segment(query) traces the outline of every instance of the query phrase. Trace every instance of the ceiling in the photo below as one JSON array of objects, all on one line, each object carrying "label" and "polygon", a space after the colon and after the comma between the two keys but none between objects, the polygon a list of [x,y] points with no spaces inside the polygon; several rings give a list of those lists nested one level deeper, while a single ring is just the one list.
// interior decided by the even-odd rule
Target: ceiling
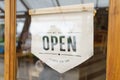
[{"label": "ceiling", "polygon": [[[20,15],[25,15],[26,12],[28,12],[28,10],[33,9],[43,8],[52,7],[61,6],[70,5],[81,4],[90,3],[94,3],[95,7],[95,8],[99,9],[97,8],[108,8],[109,6],[109,0],[16,0],[17,4],[17,16]],[[0,25],[2,23],[3,25],[4,21],[4,9],[5,11],[4,6],[4,0],[0,0]],[[21,30],[22,31],[23,26],[25,19],[25,17],[20,17],[22,18],[17,18],[17,23],[20,28],[18,29],[20,33]]]},{"label": "ceiling", "polygon": [[[41,8],[54,7],[59,6],[72,5],[77,4],[90,3],[94,3],[95,5],[95,7],[99,8],[104,7],[108,7],[109,5],[109,0],[16,0],[17,2],[17,13],[23,13],[28,11],[26,10],[33,9]],[[4,0],[0,0],[0,8],[1,12],[4,12]]]},{"label": "ceiling", "polygon": [[[24,15],[28,10],[33,9],[43,8],[52,7],[61,6],[70,5],[81,4],[90,3],[94,3],[96,9],[97,8],[104,8],[109,7],[109,0],[16,0],[17,4],[17,15]],[[4,0],[0,0],[0,16],[4,16],[4,9],[5,11],[4,6]],[[0,18],[1,19],[0,22],[2,21],[4,21]],[[20,21],[22,20],[21,18]]]}]

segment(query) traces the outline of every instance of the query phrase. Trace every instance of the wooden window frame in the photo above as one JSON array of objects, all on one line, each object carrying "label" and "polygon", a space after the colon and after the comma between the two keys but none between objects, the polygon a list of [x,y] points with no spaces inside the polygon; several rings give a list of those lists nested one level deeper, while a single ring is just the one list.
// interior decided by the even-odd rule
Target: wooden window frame
[{"label": "wooden window frame", "polygon": [[108,38],[107,53],[107,80],[120,80],[120,0],[110,0],[109,15],[109,21],[108,34]]},{"label": "wooden window frame", "polygon": [[[106,80],[120,80],[120,7],[119,9],[120,5],[120,0],[110,0],[109,18],[109,23],[108,38],[108,42],[107,49],[108,47],[107,58],[107,75]],[[16,37],[15,38],[16,34],[16,0],[5,0],[5,53],[4,58],[5,56],[5,60],[4,64],[5,62],[4,69],[5,67],[4,74],[4,80],[16,80],[16,73],[17,75],[16,66]]]},{"label": "wooden window frame", "polygon": [[5,47],[4,62],[4,80],[16,80],[16,72],[17,70],[16,63],[17,65],[16,61],[17,63],[16,58],[16,0],[5,0]]}]

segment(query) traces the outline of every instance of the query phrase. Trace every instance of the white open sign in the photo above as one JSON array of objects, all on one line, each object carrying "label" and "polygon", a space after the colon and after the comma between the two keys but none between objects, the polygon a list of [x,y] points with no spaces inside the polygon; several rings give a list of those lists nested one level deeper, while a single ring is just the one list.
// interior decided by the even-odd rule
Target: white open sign
[{"label": "white open sign", "polygon": [[32,18],[32,22],[30,32],[31,30],[32,36],[32,53],[49,66],[57,71],[61,73],[63,73],[77,66],[85,61],[90,58],[93,54],[93,15],[94,17],[93,11],[82,11],[78,12],[60,13],[55,14],[37,15],[33,15]]}]

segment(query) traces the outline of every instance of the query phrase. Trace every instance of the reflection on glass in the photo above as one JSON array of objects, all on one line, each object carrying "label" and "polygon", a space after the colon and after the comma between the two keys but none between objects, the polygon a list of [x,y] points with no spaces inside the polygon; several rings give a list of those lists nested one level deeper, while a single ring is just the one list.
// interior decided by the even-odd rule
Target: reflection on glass
[{"label": "reflection on glass", "polygon": [[[107,26],[108,19],[107,21],[108,11],[105,10],[107,9],[98,9],[97,14],[96,12],[95,20],[94,25],[95,23],[94,32],[95,30],[94,37],[94,56],[90,58],[90,59],[78,66],[62,74],[61,74],[54,70],[34,56],[30,53],[26,51],[25,53],[22,53],[22,58],[21,56],[18,60],[18,67],[17,76],[17,80],[105,80],[106,78],[106,51],[107,45],[106,47],[107,39]],[[29,37],[26,37],[25,45],[23,48],[23,52],[25,50],[24,47],[29,47],[28,50],[30,47],[30,42],[31,37],[27,36]]]},{"label": "reflection on glass", "polygon": [[3,76],[4,78],[4,57],[3,59],[4,51],[4,24],[2,24],[4,23],[0,24],[0,80],[4,80]]}]

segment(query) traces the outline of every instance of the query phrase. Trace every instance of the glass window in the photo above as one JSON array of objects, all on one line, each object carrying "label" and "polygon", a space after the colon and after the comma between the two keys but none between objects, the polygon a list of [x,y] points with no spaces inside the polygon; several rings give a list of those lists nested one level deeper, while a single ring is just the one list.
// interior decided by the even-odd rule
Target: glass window
[{"label": "glass window", "polygon": [[[95,3],[95,7],[98,6],[96,10],[96,13],[94,17],[94,53],[93,57],[92,57],[83,63],[76,67],[62,74],[56,71],[40,60],[35,56],[32,54],[31,53],[31,33],[29,33],[30,24],[29,21],[33,22],[29,19],[27,21],[21,22],[17,22],[17,39],[19,42],[19,38],[22,33],[23,35],[21,36],[25,39],[24,40],[19,47],[21,51],[17,52],[18,57],[18,61],[17,78],[19,80],[105,80],[106,78],[106,63],[107,41],[108,23],[108,4],[106,1],[94,0],[88,0],[90,1],[84,0],[86,1],[78,0],[74,0],[66,1],[60,0],[50,0],[47,2],[47,0],[40,2],[40,0],[36,1],[32,0],[26,0],[25,3],[30,9],[33,9],[45,7],[53,7],[57,5],[57,1],[61,4],[59,5],[70,5],[82,3],[89,3],[93,2]],[[23,25],[28,24],[25,26]],[[53,1],[54,1],[54,5],[53,2]],[[45,3],[46,1],[47,3]],[[25,27],[27,28],[24,28]]]}]

